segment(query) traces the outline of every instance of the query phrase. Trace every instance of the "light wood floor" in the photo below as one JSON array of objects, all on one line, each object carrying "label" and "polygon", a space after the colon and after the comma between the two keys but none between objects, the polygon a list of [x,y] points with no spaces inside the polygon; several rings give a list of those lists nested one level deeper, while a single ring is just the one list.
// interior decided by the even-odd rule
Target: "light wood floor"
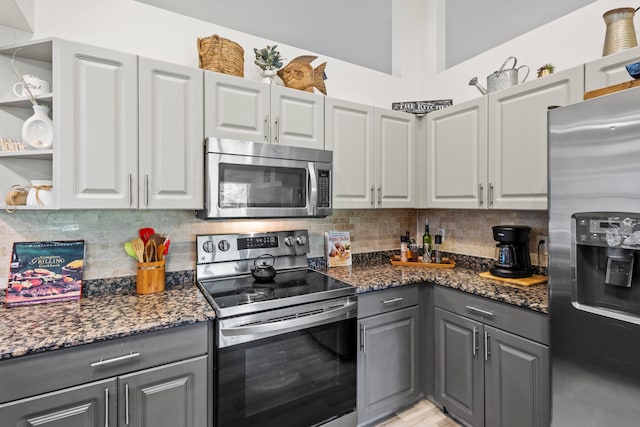
[{"label": "light wood floor", "polygon": [[460,427],[460,425],[441,411],[441,410],[430,401],[423,399],[412,406],[404,409],[398,412],[392,417],[384,420],[373,427]]}]

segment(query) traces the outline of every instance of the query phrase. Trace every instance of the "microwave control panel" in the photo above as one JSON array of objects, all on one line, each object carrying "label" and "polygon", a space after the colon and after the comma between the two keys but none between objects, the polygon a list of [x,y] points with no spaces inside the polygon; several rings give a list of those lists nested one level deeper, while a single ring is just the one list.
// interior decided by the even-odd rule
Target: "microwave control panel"
[{"label": "microwave control panel", "polygon": [[331,200],[330,177],[330,170],[318,170],[318,199],[317,206],[323,208],[327,208],[331,206]]}]

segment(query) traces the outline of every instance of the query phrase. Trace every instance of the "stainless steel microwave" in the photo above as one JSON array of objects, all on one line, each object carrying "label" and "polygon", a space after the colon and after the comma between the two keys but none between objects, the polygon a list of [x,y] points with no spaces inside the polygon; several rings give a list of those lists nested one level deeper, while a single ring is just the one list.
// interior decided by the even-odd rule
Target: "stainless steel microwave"
[{"label": "stainless steel microwave", "polygon": [[332,152],[330,151],[209,137],[205,141],[205,208],[196,213],[199,218],[206,219],[241,218],[325,217],[332,214]]}]

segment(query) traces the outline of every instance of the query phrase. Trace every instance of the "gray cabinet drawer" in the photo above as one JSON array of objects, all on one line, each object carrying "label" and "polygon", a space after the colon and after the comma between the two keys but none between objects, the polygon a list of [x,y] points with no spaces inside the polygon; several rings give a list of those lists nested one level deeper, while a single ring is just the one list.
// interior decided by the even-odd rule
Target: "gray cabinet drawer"
[{"label": "gray cabinet drawer", "polygon": [[208,350],[208,322],[157,331],[101,342],[5,360],[0,363],[0,376],[2,383],[0,390],[0,403],[94,381],[197,356],[207,354]]},{"label": "gray cabinet drawer", "polygon": [[441,308],[481,322],[532,340],[547,345],[549,341],[548,319],[545,314],[536,312],[486,298],[451,289],[436,286],[434,294],[434,305]]},{"label": "gray cabinet drawer", "polygon": [[390,288],[383,290],[369,292],[358,295],[358,318],[362,318],[387,312],[419,304],[419,294],[418,285],[408,285],[400,287]]}]

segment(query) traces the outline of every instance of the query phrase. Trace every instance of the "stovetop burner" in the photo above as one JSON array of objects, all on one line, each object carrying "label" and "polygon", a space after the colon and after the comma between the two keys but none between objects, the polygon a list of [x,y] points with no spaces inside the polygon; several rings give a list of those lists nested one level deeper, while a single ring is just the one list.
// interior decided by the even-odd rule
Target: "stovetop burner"
[{"label": "stovetop burner", "polygon": [[356,289],[350,285],[310,269],[302,269],[293,271],[279,272],[272,283],[257,283],[251,275],[245,275],[220,279],[200,280],[198,283],[220,318],[266,310],[354,294]]}]

